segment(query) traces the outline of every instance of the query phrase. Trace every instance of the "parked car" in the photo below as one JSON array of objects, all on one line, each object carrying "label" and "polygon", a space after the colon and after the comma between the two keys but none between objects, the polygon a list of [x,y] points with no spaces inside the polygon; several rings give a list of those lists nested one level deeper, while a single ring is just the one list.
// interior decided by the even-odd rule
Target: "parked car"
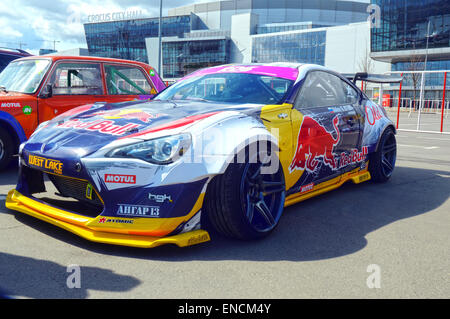
[{"label": "parked car", "polygon": [[[371,180],[385,183],[392,175],[396,159],[395,127],[382,107],[372,102],[351,80],[322,66],[280,63],[218,66],[194,72],[157,95],[152,101],[117,104],[97,104],[80,107],[42,124],[20,151],[20,173],[17,188],[8,193],[6,207],[36,217],[72,232],[91,241],[139,247],[152,247],[164,244],[186,246],[208,241],[210,230],[234,238],[249,240],[267,236],[276,228],[285,207],[334,189],[349,181],[357,184]],[[353,80],[382,81],[386,84],[386,79],[355,74]],[[59,198],[47,191],[43,178],[51,180]]]},{"label": "parked car", "polygon": [[7,166],[18,149],[19,145],[25,141],[40,124],[77,106],[101,102],[109,103],[151,98],[166,87],[154,69],[146,64],[132,61],[92,57],[44,56],[33,56],[16,60],[10,63],[0,74],[0,170]]},{"label": "parked car", "polygon": [[20,49],[0,48],[0,73],[11,61],[24,57],[31,56],[31,54],[25,51]]}]

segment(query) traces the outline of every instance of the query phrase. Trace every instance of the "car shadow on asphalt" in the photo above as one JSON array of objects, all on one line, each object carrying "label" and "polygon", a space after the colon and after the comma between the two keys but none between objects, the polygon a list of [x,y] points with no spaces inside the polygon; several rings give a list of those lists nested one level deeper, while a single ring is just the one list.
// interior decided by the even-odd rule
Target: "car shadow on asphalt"
[{"label": "car shadow on asphalt", "polygon": [[[3,186],[8,185],[12,185],[11,189],[12,188],[15,187],[16,183],[17,183],[18,169],[17,165],[15,165],[11,164],[8,168],[2,171],[0,171],[0,187]],[[0,191],[0,194],[4,193]]]},{"label": "car shadow on asphalt", "polygon": [[101,254],[125,257],[176,262],[198,260],[213,261],[217,260],[290,261],[307,261],[329,259],[354,253],[364,248],[367,244],[366,235],[394,222],[431,212],[448,200],[450,192],[450,172],[403,167],[397,167],[391,180],[383,185],[368,182],[357,185],[349,183],[334,191],[286,208],[278,226],[270,236],[261,240],[246,242],[223,238],[213,234],[211,242],[184,248],[166,245],[150,249],[142,249],[93,243],[56,227],[20,213],[9,212],[15,215],[17,220],[54,238],[86,250]]},{"label": "car shadow on asphalt", "polygon": [[[0,252],[0,298],[11,298],[15,297],[24,298],[53,299],[62,299],[73,298],[80,299],[89,297],[88,291],[93,290],[113,292],[125,292],[131,290],[142,283],[141,281],[133,277],[114,273],[110,270],[96,267],[82,267],[82,276],[76,277],[78,271],[74,268],[70,268],[58,264],[54,262],[43,259],[37,259]],[[80,287],[74,287],[78,282]],[[11,292],[8,287],[14,287]],[[45,285],[41,284],[45,281]]]}]

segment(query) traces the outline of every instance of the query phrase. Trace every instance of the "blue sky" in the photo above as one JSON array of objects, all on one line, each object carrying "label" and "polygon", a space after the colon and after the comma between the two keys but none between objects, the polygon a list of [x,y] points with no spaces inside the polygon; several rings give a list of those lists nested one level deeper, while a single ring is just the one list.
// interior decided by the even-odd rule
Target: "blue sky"
[{"label": "blue sky", "polygon": [[[104,14],[113,12],[136,11],[142,11],[142,17],[154,17],[159,15],[159,0],[70,0],[13,0],[4,5],[7,0],[1,0],[0,9],[0,46],[19,48],[19,46],[33,54],[37,54],[40,48],[53,48],[54,40],[61,42],[56,43],[56,50],[86,47],[83,23],[88,22],[88,15]],[[197,2],[209,2],[204,0],[163,0],[163,14],[167,14],[168,9]]]}]

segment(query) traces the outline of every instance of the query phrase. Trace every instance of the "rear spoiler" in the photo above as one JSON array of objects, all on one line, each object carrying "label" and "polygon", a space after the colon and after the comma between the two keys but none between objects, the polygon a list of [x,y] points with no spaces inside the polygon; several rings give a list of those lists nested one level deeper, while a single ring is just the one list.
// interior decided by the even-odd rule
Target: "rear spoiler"
[{"label": "rear spoiler", "polygon": [[346,78],[354,83],[356,83],[356,81],[362,81],[374,83],[399,83],[403,80],[403,76],[391,75],[375,74],[371,74],[364,72],[359,72],[361,73],[351,74],[341,74]]}]

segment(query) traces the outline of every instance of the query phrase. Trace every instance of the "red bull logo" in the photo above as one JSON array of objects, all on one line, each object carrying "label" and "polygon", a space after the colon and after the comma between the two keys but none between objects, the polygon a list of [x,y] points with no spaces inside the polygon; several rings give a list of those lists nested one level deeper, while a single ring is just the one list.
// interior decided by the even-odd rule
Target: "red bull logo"
[{"label": "red bull logo", "polygon": [[81,121],[78,119],[73,119],[64,123],[58,124],[57,128],[58,127],[63,128],[73,128],[83,130],[92,131],[96,131],[101,133],[119,136],[124,134],[131,130],[139,128],[141,125],[137,124],[129,123],[123,126],[114,124],[114,121],[106,120],[86,121],[88,122]]},{"label": "red bull logo", "polygon": [[337,137],[334,139],[332,132],[328,132],[324,127],[311,117],[305,116],[302,123],[299,133],[296,152],[289,168],[290,172],[297,170],[305,170],[312,172],[315,170],[321,159],[326,166],[328,166],[334,170],[338,168],[333,151],[334,147],[339,143],[341,135],[338,127],[339,119],[337,115],[333,119],[333,124]]},{"label": "red bull logo", "polygon": [[368,153],[368,147],[364,146],[366,147],[363,147],[361,152],[360,152],[356,149],[351,149],[350,154],[342,153],[341,154],[339,162],[339,167],[342,168],[349,165],[365,161],[367,157]]}]

